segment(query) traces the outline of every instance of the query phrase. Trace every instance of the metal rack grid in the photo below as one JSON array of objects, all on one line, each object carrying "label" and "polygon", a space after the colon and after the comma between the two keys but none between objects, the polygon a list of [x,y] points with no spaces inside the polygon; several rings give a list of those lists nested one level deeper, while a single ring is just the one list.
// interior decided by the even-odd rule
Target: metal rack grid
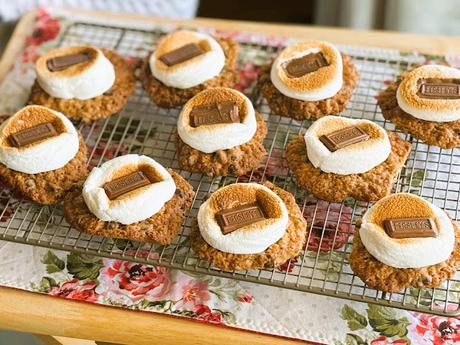
[{"label": "metal rack grid", "polygon": [[[284,149],[288,141],[310,125],[309,121],[299,122],[273,114],[262,97],[254,90],[250,96],[256,108],[267,121],[268,133],[264,143],[269,154],[259,168],[240,178],[224,177],[211,178],[178,169],[172,136],[179,110],[157,108],[139,85],[123,111],[106,119],[88,125],[78,124],[89,148],[89,165],[96,166],[113,157],[130,152],[149,155],[165,166],[171,167],[191,183],[196,193],[192,207],[178,236],[171,245],[164,246],[86,235],[74,230],[66,223],[61,206],[43,206],[32,203],[6,189],[0,192],[0,239],[4,240],[158,265],[336,297],[443,315],[460,315],[460,274],[436,289],[407,289],[398,293],[385,293],[368,288],[350,269],[348,261],[356,219],[369,207],[368,203],[347,200],[340,204],[318,200],[296,186],[284,158]],[[248,181],[261,182],[264,178],[293,193],[308,222],[308,236],[304,252],[298,257],[277,268],[259,270],[224,272],[199,259],[190,248],[189,237],[190,224],[204,198],[217,188],[236,181]],[[460,178],[460,149],[443,150],[423,144],[407,135],[399,134],[412,142],[412,151],[395,184],[395,190],[416,193],[446,210],[452,218],[459,220]],[[400,56],[397,52],[353,47],[340,47],[353,57],[361,76],[360,82],[344,114],[349,117],[371,119],[389,129],[395,128],[384,120],[376,103],[375,96],[384,85],[384,80],[392,80],[401,71],[422,58],[417,56]],[[164,31],[147,31],[82,23],[70,24],[56,45],[87,43],[116,50],[123,55],[144,57]],[[241,42],[241,49],[247,51],[250,61],[267,62],[275,55],[279,47]],[[243,65],[248,61],[239,61]]]}]

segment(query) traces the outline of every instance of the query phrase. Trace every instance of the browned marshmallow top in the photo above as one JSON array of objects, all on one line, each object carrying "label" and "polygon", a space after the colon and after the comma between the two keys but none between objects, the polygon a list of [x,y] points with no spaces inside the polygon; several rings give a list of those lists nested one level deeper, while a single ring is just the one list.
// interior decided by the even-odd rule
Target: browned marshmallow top
[{"label": "browned marshmallow top", "polygon": [[[194,122],[190,120],[190,114],[203,106],[223,106],[227,105],[236,106],[237,108],[238,119],[226,122],[243,122],[248,112],[247,105],[244,98],[236,91],[229,88],[220,87],[218,88],[214,88],[203,91],[198,94],[186,103],[182,110],[184,120],[197,130],[201,130],[202,126],[194,126]],[[217,123],[212,126],[226,125],[224,123]]]},{"label": "browned marshmallow top", "polygon": [[[66,132],[66,127],[62,120],[49,109],[41,106],[29,106],[22,109],[15,114],[11,121],[8,122],[3,129],[1,139],[0,146],[9,147],[16,147],[11,140],[12,135],[36,126],[50,123],[56,132],[56,135]],[[18,147],[19,151],[24,147],[29,147],[38,144],[47,138],[30,143],[30,144]]]},{"label": "browned marshmallow top", "polygon": [[[212,50],[209,43],[192,31],[180,30],[172,33],[162,38],[159,43],[154,53],[157,60],[156,65],[158,69],[166,71],[172,71],[178,68],[183,68],[183,67],[194,63],[203,58],[205,52]],[[190,58],[175,64],[169,64],[165,63],[165,58],[161,59],[162,56],[167,56],[167,54],[191,44],[196,44],[203,53],[197,54]]]},{"label": "browned marshmallow top", "polygon": [[[278,77],[287,88],[300,92],[307,92],[317,90],[322,88],[326,85],[334,82],[338,77],[342,79],[342,59],[340,53],[335,47],[328,43],[321,41],[311,40],[291,45],[283,50],[274,62],[275,72]],[[317,65],[312,72],[296,74],[298,77],[289,73],[289,69],[290,63],[295,61],[304,57],[313,57],[317,55]]]},{"label": "browned marshmallow top", "polygon": [[[40,75],[45,76],[49,75],[54,77],[58,76],[67,77],[78,75],[87,70],[96,63],[97,57],[100,52],[95,48],[91,46],[72,46],[70,47],[61,47],[50,51],[43,55],[37,60],[36,65],[36,69],[40,71]],[[49,65],[52,59],[58,57],[62,57],[76,54],[82,54],[89,56],[89,60],[85,60],[62,69],[53,71],[49,69]]]}]

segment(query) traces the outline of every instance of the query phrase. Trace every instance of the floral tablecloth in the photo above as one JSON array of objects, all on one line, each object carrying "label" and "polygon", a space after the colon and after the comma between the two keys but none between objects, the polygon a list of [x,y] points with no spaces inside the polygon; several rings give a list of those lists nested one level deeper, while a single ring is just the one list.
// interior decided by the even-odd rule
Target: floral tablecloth
[{"label": "floral tablecloth", "polygon": [[[203,275],[192,274],[181,271],[118,260],[108,259],[0,241],[0,284],[57,297],[77,300],[110,306],[169,314],[269,334],[329,344],[370,344],[374,345],[393,344],[460,344],[460,319],[435,316],[374,305],[345,301],[332,298]],[[52,16],[46,10],[39,10],[34,31],[26,40],[26,47],[10,72],[0,87],[0,112],[12,112],[25,103],[34,75],[32,67],[39,55],[48,49],[59,36],[63,28],[71,22],[70,17],[63,12]],[[257,73],[257,65],[249,64],[242,68],[242,89],[254,81]],[[8,221],[10,215],[7,210],[0,220],[0,225]],[[271,39],[271,44],[283,43],[285,39]],[[326,246],[331,243],[326,237],[320,246]],[[0,193],[14,193],[1,186]],[[262,39],[246,34],[245,39]],[[348,217],[345,211],[342,217]],[[315,251],[319,248],[307,248]],[[335,229],[336,223],[330,226]]]}]

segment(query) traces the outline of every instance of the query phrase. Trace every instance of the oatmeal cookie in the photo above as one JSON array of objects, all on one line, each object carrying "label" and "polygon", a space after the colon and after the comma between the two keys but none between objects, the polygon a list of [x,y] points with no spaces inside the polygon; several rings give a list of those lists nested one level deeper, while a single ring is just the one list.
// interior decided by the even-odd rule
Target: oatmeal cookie
[{"label": "oatmeal cookie", "polygon": [[28,103],[33,104],[42,105],[63,113],[68,117],[72,119],[80,119],[87,122],[105,118],[119,111],[126,103],[135,90],[135,80],[133,67],[127,63],[125,59],[113,51],[106,49],[100,49],[110,62],[114,65],[116,78],[112,87],[102,95],[86,100],[56,98],[49,95],[42,89],[37,80],[33,84]]},{"label": "oatmeal cookie", "polygon": [[173,108],[184,104],[191,98],[203,90],[215,87],[233,87],[239,82],[239,75],[236,67],[238,56],[238,47],[237,43],[229,39],[219,39],[216,41],[221,45],[226,57],[225,65],[219,75],[201,84],[190,88],[182,89],[167,86],[153,76],[150,69],[149,61],[150,55],[143,61],[139,70],[139,78],[144,88],[156,105],[166,108]]},{"label": "oatmeal cookie", "polygon": [[343,85],[339,92],[333,97],[318,101],[304,101],[288,97],[281,93],[273,84],[270,77],[272,63],[266,65],[261,68],[259,72],[257,86],[261,93],[267,101],[270,108],[275,114],[292,118],[297,120],[316,119],[326,115],[338,114],[344,110],[350,99],[357,84],[359,77],[358,73],[351,59],[346,54],[342,53],[343,65]]},{"label": "oatmeal cookie", "polygon": [[35,202],[48,205],[57,203],[63,199],[67,192],[87,175],[87,168],[86,164],[87,154],[87,148],[80,134],[80,142],[79,149],[74,158],[61,168],[51,171],[34,174],[28,174],[12,170],[0,163],[0,178],[6,182],[6,184],[20,191],[21,193]]},{"label": "oatmeal cookie", "polygon": [[226,253],[212,247],[205,241],[201,235],[196,219],[193,221],[191,231],[192,248],[199,257],[224,270],[230,271],[235,270],[254,269],[271,268],[284,263],[291,258],[297,256],[302,250],[306,238],[307,226],[306,222],[293,196],[289,193],[269,182],[261,183],[270,189],[280,197],[286,206],[288,213],[289,220],[287,229],[282,238],[262,252],[257,254],[236,254]]},{"label": "oatmeal cookie", "polygon": [[398,292],[405,288],[413,287],[420,288],[433,288],[438,286],[446,280],[452,278],[460,267],[460,237],[457,225],[453,221],[455,234],[455,244],[454,249],[449,259],[443,262],[433,265],[421,268],[412,268],[400,269],[389,266],[375,259],[366,249],[361,241],[358,230],[354,235],[353,248],[349,258],[350,265],[354,273],[370,287],[387,292]]},{"label": "oatmeal cookie", "polygon": [[405,72],[394,81],[389,84],[388,87],[377,96],[377,102],[381,109],[384,118],[394,123],[396,127],[429,145],[433,145],[448,149],[460,146],[460,120],[448,122],[442,122],[426,121],[415,117],[405,112],[399,107],[396,96],[398,88],[405,75],[418,66],[415,67]]},{"label": "oatmeal cookie", "polygon": [[267,133],[267,128],[261,115],[256,112],[257,128],[256,132],[250,141],[227,150],[222,150],[212,153],[205,153],[191,147],[182,141],[177,132],[175,132],[175,140],[179,165],[181,169],[192,172],[200,172],[208,176],[225,176],[229,175],[238,176],[242,175],[258,166],[266,154],[266,151],[263,145],[263,141]]},{"label": "oatmeal cookie", "polygon": [[119,238],[151,243],[168,244],[174,240],[180,230],[186,214],[190,208],[194,194],[193,190],[189,183],[171,169],[167,169],[171,175],[176,185],[176,193],[163,207],[158,213],[142,221],[135,223],[126,225],[116,222],[110,222],[102,221],[92,214],[86,205],[81,192],[81,185],[70,192],[64,201],[64,211],[65,217],[71,226],[82,232],[100,236]]},{"label": "oatmeal cookie", "polygon": [[293,139],[286,147],[286,156],[288,165],[296,177],[298,185],[306,189],[318,198],[333,202],[340,202],[349,197],[363,201],[375,201],[391,193],[393,182],[396,176],[404,164],[411,150],[411,144],[403,140],[394,132],[387,131],[391,145],[391,153],[385,161],[367,172],[359,174],[341,175],[323,172],[319,168],[315,168],[308,159],[304,137],[300,135]]}]

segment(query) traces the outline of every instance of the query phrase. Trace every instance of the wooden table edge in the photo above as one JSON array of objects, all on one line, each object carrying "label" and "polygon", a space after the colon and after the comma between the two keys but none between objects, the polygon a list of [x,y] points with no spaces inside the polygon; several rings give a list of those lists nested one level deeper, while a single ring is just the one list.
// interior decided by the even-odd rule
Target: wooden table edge
[{"label": "wooden table edge", "polygon": [[[154,340],[157,344],[174,342],[176,344],[190,344],[195,341],[201,344],[209,344],[230,342],[243,345],[249,341],[253,344],[295,344],[305,342],[244,331],[236,329],[206,324],[159,314],[142,312],[138,313],[130,311],[129,326],[122,322],[126,317],[127,311],[111,307],[82,303],[61,299],[57,299],[31,292],[4,287],[0,287],[0,327],[25,332],[92,339],[124,343],[147,344]],[[460,54],[460,37],[431,36],[373,31],[361,31],[332,28],[279,24],[255,23],[239,21],[202,18],[191,20],[175,19],[74,10],[78,14],[103,18],[143,21],[153,23],[169,23],[193,27],[210,26],[224,30],[239,31],[289,37],[322,39],[344,44],[367,45],[385,48],[394,48],[404,51],[417,51],[433,54]],[[17,25],[0,61],[0,82],[6,75],[24,46],[26,37],[32,33],[36,11],[31,11],[24,15]],[[154,326],[149,333],[139,327],[134,331],[135,325]]]},{"label": "wooden table edge", "polygon": [[6,329],[23,332],[75,338],[88,339],[125,344],[176,344],[249,344],[260,345],[283,344],[297,344],[306,342],[298,340],[272,336],[219,325],[214,325],[190,319],[145,311],[138,311],[64,299],[2,286],[0,290],[0,329]]}]

